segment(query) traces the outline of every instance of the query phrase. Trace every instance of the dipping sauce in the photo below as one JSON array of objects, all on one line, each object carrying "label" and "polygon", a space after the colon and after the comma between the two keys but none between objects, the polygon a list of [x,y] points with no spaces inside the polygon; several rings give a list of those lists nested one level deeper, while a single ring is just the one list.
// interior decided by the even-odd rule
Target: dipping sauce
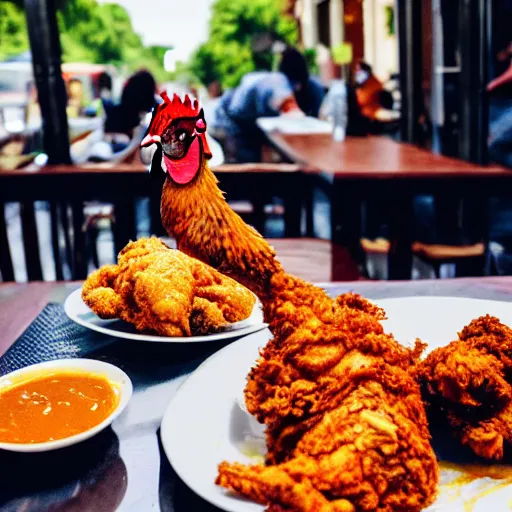
[{"label": "dipping sauce", "polygon": [[120,390],[106,378],[95,374],[71,372],[62,370],[45,373],[0,390],[0,442],[13,443],[40,443],[65,438],[86,431],[102,422],[112,413],[119,403]]}]

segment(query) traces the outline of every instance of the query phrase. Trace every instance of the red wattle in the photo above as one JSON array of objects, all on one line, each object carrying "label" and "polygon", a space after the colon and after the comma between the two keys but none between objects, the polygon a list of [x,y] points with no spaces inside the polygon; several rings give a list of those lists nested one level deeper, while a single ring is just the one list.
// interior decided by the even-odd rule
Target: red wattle
[{"label": "red wattle", "polygon": [[164,154],[163,156],[165,165],[170,176],[175,183],[180,184],[187,184],[195,177],[200,168],[201,148],[198,137],[195,137],[189,148],[187,153],[184,158],[177,160],[171,159]]}]

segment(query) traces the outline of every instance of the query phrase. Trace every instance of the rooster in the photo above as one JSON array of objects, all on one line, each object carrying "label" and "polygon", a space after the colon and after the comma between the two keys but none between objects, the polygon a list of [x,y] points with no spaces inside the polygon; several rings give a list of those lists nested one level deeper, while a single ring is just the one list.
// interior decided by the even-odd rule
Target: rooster
[{"label": "rooster", "polygon": [[264,307],[265,318],[274,337],[262,351],[260,358],[248,377],[245,393],[247,410],[266,426],[267,457],[265,465],[248,466],[226,462],[220,463],[216,484],[268,506],[269,511],[327,512],[364,510],[395,511],[419,511],[434,500],[438,477],[438,465],[432,448],[419,387],[407,371],[419,354],[398,344],[393,337],[384,333],[381,323],[385,312],[358,296],[349,294],[332,300],[323,290],[286,273],[277,259],[273,249],[256,230],[246,224],[228,205],[208,164],[211,154],[205,137],[206,123],[198,102],[186,96],[183,101],[176,95],[171,99],[164,93],[141,146],[152,152],[151,171],[165,173],[161,204],[162,223],[169,234],[175,238],[180,250],[210,265],[256,292]]},{"label": "rooster", "polygon": [[275,257],[275,253],[258,232],[249,226],[228,206],[223,194],[218,187],[216,178],[207,163],[212,156],[206,138],[206,122],[197,100],[192,100],[187,95],[183,102],[177,94],[171,99],[163,92],[163,102],[156,106],[146,135],[140,146],[153,153],[150,172],[164,172],[166,177],[162,193],[161,208],[162,224],[169,234],[175,238],[179,249],[216,268],[259,293],[268,292],[270,277],[282,269]]}]

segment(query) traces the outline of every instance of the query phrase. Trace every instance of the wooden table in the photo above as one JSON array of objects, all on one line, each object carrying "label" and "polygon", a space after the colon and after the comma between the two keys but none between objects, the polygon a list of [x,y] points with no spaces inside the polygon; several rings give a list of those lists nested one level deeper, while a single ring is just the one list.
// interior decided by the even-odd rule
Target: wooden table
[{"label": "wooden table", "polygon": [[[56,229],[56,204],[70,204],[72,212],[74,238],[72,260],[72,274],[75,279],[86,278],[86,242],[82,227],[84,223],[83,206],[84,201],[102,201],[114,204],[116,222],[112,225],[116,255],[129,240],[136,238],[135,210],[134,199],[138,197],[149,197],[151,201],[151,232],[157,234],[163,234],[160,218],[160,205],[161,189],[165,175],[161,173],[149,173],[139,161],[134,163],[67,165],[39,167],[35,166],[10,171],[0,170],[0,206],[10,201],[23,203],[22,219],[27,269],[30,280],[42,279],[37,244],[37,232],[34,218],[33,201],[38,200],[51,201],[52,229]],[[285,237],[300,237],[300,220],[301,204],[295,189],[302,189],[303,175],[296,164],[274,164],[256,163],[217,166],[214,170],[228,199],[250,199],[255,212],[251,221],[259,231],[264,231],[264,200],[270,193],[282,197],[285,203]],[[0,244],[7,244],[6,234],[2,230],[4,209],[0,209]],[[2,269],[12,267],[12,263],[0,261]],[[54,239],[54,254],[59,251]],[[8,272],[3,277],[10,276],[7,280],[13,280]]]},{"label": "wooden table", "polygon": [[[108,346],[105,354],[92,356],[121,365],[134,382],[134,392],[128,412],[108,430],[78,445],[35,457],[32,455],[1,453],[1,463],[10,470],[4,472],[1,498],[12,504],[16,499],[16,510],[47,510],[57,505],[75,510],[121,510],[187,512],[193,511],[212,512],[219,511],[195,495],[178,477],[168,462],[159,439],[160,421],[169,401],[185,378],[209,355],[221,347],[212,348],[210,344],[191,344],[188,352],[184,351],[185,345],[145,344],[117,340]],[[326,288],[332,297],[348,291],[355,291],[373,299],[421,295],[457,296],[499,300],[512,302],[512,277],[425,281],[330,283]],[[48,301],[63,302],[69,293],[81,283],[30,283],[26,284],[0,284],[0,354],[4,352],[35,318]]]},{"label": "wooden table", "polygon": [[[489,197],[510,194],[512,175],[511,171],[499,166],[485,167],[435,154],[412,145],[399,143],[384,137],[349,137],[343,142],[334,142],[329,134],[294,135],[271,132],[266,134],[271,143],[289,160],[300,165],[304,171],[314,175],[321,174],[332,183],[331,215],[333,243],[347,246],[358,256],[361,228],[360,209],[362,199],[370,200],[377,197],[386,197],[392,205],[390,223],[391,250],[389,260],[389,279],[410,279],[412,262],[411,243],[412,197],[418,194],[441,194],[446,197],[465,198],[483,206],[481,219],[483,233],[488,232],[485,206]],[[333,281],[338,273],[333,256]]]}]

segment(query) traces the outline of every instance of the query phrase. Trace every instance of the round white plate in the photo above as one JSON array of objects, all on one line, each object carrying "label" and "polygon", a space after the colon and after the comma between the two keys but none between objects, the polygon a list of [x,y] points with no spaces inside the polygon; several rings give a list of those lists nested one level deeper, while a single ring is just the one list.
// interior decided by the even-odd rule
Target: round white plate
[{"label": "round white plate", "polygon": [[102,422],[86,431],[75,435],[49,442],[24,444],[18,443],[0,443],[0,449],[18,452],[38,452],[49,451],[69,446],[85,440],[95,435],[107,427],[120,415],[127,405],[132,395],[133,389],[131,381],[127,374],[119,368],[109,363],[91,359],[80,359],[64,359],[46,362],[28,366],[5,375],[0,378],[0,390],[7,388],[37,376],[42,376],[53,371],[62,370],[93,374],[104,377],[112,383],[119,390],[120,398],[118,405]]},{"label": "round white plate", "polygon": [[139,333],[135,331],[133,325],[118,319],[105,320],[98,317],[83,301],[81,297],[82,289],[80,288],[69,295],[64,304],[64,310],[69,318],[80,325],[103,334],[130,340],[165,343],[183,343],[206,342],[236,338],[262,330],[267,327],[263,320],[263,313],[261,307],[261,303],[257,300],[250,316],[245,320],[231,324],[222,332],[206,335],[186,337],[169,337]]},{"label": "round white plate", "polygon": [[393,334],[398,341],[405,344],[413,344],[417,337],[428,344],[424,356],[436,348],[446,345],[449,342],[457,339],[457,333],[474,319],[486,314],[490,314],[499,318],[504,324],[512,326],[512,304],[507,302],[492,301],[466,298],[448,297],[407,297],[403,298],[385,299],[373,301],[386,311],[388,319],[382,322],[386,332]]},{"label": "round white plate", "polygon": [[[164,416],[161,428],[161,438],[167,457],[178,475],[200,497],[228,512],[262,512],[264,507],[231,494],[214,484],[218,464],[223,460],[240,462],[248,464],[261,462],[266,451],[261,428],[255,427],[254,421],[238,406],[248,371],[256,363],[259,348],[264,346],[270,337],[268,330],[247,337],[244,342],[228,345],[210,357],[183,383],[170,403]],[[409,344],[418,337],[429,343],[429,351],[456,339],[458,332],[473,319],[488,313],[498,317],[506,324],[512,325],[512,304],[501,302],[441,297],[416,297],[374,301],[386,310],[389,319],[385,321],[386,330],[390,330],[401,343]],[[456,469],[442,469],[439,496],[428,512],[465,510],[465,503],[472,503],[471,511],[490,510],[497,512],[507,510],[512,496],[512,485],[505,486],[499,480],[481,479],[465,484],[452,483],[464,481]],[[486,488],[496,486],[495,492],[486,493]]]}]

